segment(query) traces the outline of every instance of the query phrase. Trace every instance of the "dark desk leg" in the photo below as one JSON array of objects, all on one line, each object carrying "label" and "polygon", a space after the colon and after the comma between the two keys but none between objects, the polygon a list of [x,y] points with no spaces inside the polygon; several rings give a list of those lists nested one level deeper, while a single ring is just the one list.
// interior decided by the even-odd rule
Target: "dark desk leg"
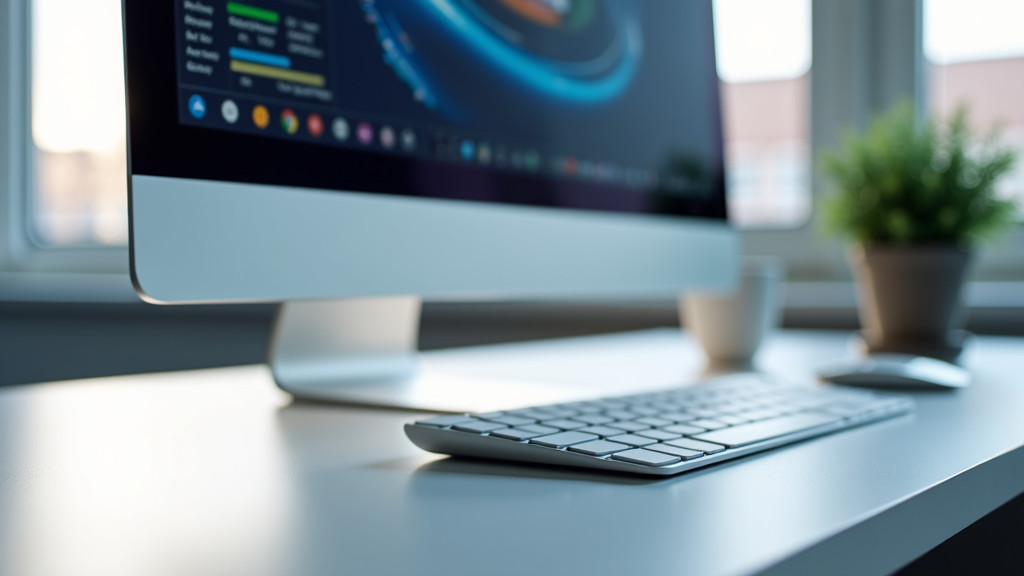
[{"label": "dark desk leg", "polygon": [[1017,497],[947,540],[923,556],[897,572],[895,576],[922,576],[983,574],[990,575],[1024,575],[1024,495]]}]

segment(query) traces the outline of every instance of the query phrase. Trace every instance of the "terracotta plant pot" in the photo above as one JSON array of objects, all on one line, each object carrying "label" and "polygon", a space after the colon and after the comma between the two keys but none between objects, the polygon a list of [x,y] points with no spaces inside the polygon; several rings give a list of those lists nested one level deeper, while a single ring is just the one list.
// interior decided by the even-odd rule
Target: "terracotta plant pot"
[{"label": "terracotta plant pot", "polygon": [[850,253],[850,260],[857,278],[860,320],[863,328],[862,336],[869,352],[897,352],[930,356],[954,361],[962,349],[965,334],[962,329],[965,319],[961,296],[966,274],[971,261],[971,253],[954,245],[938,245],[899,247],[880,245],[855,247]]}]

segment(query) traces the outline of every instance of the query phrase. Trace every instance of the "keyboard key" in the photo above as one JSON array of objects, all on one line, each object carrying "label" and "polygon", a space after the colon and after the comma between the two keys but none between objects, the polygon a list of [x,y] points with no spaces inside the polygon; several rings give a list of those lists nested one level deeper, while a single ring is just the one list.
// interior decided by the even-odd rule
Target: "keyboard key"
[{"label": "keyboard key", "polygon": [[632,420],[638,417],[639,415],[635,413],[625,410],[619,409],[614,410],[610,410],[604,414],[607,416],[613,418],[617,420]]},{"label": "keyboard key", "polygon": [[589,426],[589,427],[577,429],[580,431],[605,437],[613,436],[622,434],[623,430],[608,427],[606,426]]},{"label": "keyboard key", "polygon": [[559,432],[559,429],[541,425],[537,424],[530,424],[532,425],[519,426],[518,429],[531,432],[535,432],[541,435],[553,434]]},{"label": "keyboard key", "polygon": [[610,427],[616,428],[628,432],[635,432],[652,428],[652,426],[636,422],[624,421],[626,422],[614,422],[607,425]]},{"label": "keyboard key", "polygon": [[680,457],[684,461],[693,459],[704,456],[704,452],[700,451],[687,449],[665,444],[655,444],[646,447],[647,450],[656,451]]},{"label": "keyboard key", "polygon": [[512,440],[521,441],[543,435],[542,433],[516,428],[507,428],[505,429],[492,431],[490,435]]},{"label": "keyboard key", "polygon": [[669,426],[662,428],[663,431],[685,435],[698,434],[707,431],[706,429],[688,424],[676,424],[678,425]]},{"label": "keyboard key", "polygon": [[673,421],[668,420],[654,417],[646,417],[635,420],[637,422],[648,425],[654,427],[660,427],[667,426],[673,424]]},{"label": "keyboard key", "polygon": [[536,423],[536,420],[519,416],[507,415],[503,415],[503,416],[484,418],[483,419],[493,422],[504,424],[508,426],[519,426]]},{"label": "keyboard key", "polygon": [[475,418],[486,420],[493,421],[493,419],[507,414],[505,412],[501,411],[493,411],[495,412],[482,413],[478,414],[474,414]]},{"label": "keyboard key", "polygon": [[728,425],[722,422],[716,420],[708,419],[701,419],[695,420],[688,423],[693,426],[697,426],[709,430],[715,430],[727,427]]},{"label": "keyboard key", "polygon": [[545,410],[550,414],[546,417],[549,419],[566,419],[576,415],[578,412],[575,410],[559,408],[551,408]]},{"label": "keyboard key", "polygon": [[750,420],[739,416],[727,414],[720,415],[716,419],[720,422],[730,425],[737,425],[744,424],[750,422]]},{"label": "keyboard key", "polygon": [[779,416],[785,413],[785,411],[776,409],[757,409],[738,413],[735,415],[751,421],[758,421]]},{"label": "keyboard key", "polygon": [[674,412],[660,413],[658,417],[668,420],[671,420],[676,423],[683,423],[698,419],[699,417],[695,415],[679,411]]},{"label": "keyboard key", "polygon": [[465,432],[471,432],[481,434],[504,428],[506,428],[505,424],[500,424],[492,422],[482,421],[476,421],[460,423],[454,426],[454,429]]},{"label": "keyboard key", "polygon": [[536,409],[526,409],[522,410],[518,410],[508,413],[537,421],[556,418],[553,415],[545,411]]},{"label": "keyboard key", "polygon": [[655,439],[658,440],[668,440],[680,438],[683,435],[676,433],[669,432],[653,429],[655,430],[650,430],[640,431],[636,433],[637,435]]},{"label": "keyboard key", "polygon": [[574,419],[590,425],[599,425],[614,421],[614,419],[610,417],[598,414],[582,414],[575,417]]},{"label": "keyboard key", "polygon": [[603,456],[633,448],[631,446],[605,440],[596,440],[571,446],[569,449],[570,451],[577,452],[592,456]]},{"label": "keyboard key", "polygon": [[464,415],[446,415],[423,420],[416,421],[415,424],[439,427],[446,427],[465,422],[470,422],[475,420],[474,418]]},{"label": "keyboard key", "polygon": [[645,406],[634,406],[629,408],[630,411],[643,416],[652,416],[658,414],[659,410],[651,407]]},{"label": "keyboard key", "polygon": [[709,441],[731,447],[742,446],[788,434],[829,424],[838,421],[838,416],[816,413],[800,413],[709,432],[695,436],[696,439]]},{"label": "keyboard key", "polygon": [[632,446],[644,446],[658,442],[653,439],[631,434],[624,434],[622,435],[614,436],[607,438],[610,441],[628,444]]},{"label": "keyboard key", "polygon": [[634,449],[612,454],[611,458],[617,460],[638,464],[652,466],[662,466],[675,463],[681,461],[680,457],[653,451],[641,449]]},{"label": "keyboard key", "polygon": [[531,438],[530,443],[556,448],[560,448],[599,439],[596,435],[584,433],[576,431],[568,431],[541,437]]},{"label": "keyboard key", "polygon": [[713,454],[724,451],[725,447],[721,445],[687,438],[682,439],[666,441],[663,444],[696,451],[700,451],[706,454]]},{"label": "keyboard key", "polygon": [[571,430],[586,427],[586,423],[578,421],[566,419],[558,419],[556,420],[546,420],[541,422],[541,425],[558,428],[564,430]]}]

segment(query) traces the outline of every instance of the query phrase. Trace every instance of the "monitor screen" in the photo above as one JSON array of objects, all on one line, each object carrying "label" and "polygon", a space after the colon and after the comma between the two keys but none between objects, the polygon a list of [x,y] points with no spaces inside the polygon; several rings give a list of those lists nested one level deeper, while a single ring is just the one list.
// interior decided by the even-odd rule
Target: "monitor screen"
[{"label": "monitor screen", "polygon": [[[163,138],[145,138],[146,154],[133,147],[133,173],[417,196],[725,219],[721,134],[710,2],[648,2],[634,0],[174,0],[174,42],[162,43],[158,32],[149,40],[155,65],[173,44],[176,81],[148,102],[145,118],[133,118],[132,130],[153,128]],[[145,18],[159,18],[160,7]]]}]

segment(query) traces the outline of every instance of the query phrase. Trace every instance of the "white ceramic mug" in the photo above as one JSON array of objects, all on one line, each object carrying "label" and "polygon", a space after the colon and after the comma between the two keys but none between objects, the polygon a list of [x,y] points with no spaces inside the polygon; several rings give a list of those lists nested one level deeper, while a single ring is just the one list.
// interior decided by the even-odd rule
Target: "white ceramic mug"
[{"label": "white ceramic mug", "polygon": [[680,312],[683,325],[695,336],[712,364],[744,366],[750,365],[763,340],[778,325],[780,317],[781,286],[784,275],[784,268],[781,259],[765,257],[744,258],[735,291],[729,293],[693,292],[681,296]]}]

